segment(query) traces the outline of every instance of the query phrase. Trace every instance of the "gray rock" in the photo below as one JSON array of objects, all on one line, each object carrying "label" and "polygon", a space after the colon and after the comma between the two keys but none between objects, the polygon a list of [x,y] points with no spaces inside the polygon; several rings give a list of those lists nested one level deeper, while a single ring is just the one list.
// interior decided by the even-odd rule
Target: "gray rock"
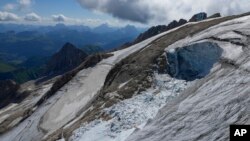
[{"label": "gray rock", "polygon": [[192,17],[189,21],[190,22],[194,22],[201,21],[207,18],[207,14],[204,12],[200,12],[202,13],[198,13],[193,16]]}]

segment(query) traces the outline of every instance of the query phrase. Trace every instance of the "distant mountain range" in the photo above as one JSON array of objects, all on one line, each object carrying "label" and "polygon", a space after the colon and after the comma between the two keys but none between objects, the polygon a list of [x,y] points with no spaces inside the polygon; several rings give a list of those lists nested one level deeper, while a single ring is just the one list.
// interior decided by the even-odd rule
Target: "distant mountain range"
[{"label": "distant mountain range", "polygon": [[87,54],[90,54],[107,51],[120,46],[126,42],[131,41],[137,37],[143,30],[130,25],[121,28],[113,27],[109,26],[108,24],[104,24],[94,28],[89,27],[80,25],[70,25],[58,24],[54,26],[21,25],[17,24],[0,24],[0,80],[4,80],[9,78],[21,83],[31,79],[34,79],[40,76],[41,72],[44,72],[46,68],[46,64],[50,57],[61,49],[66,42],[70,42],[82,50]]},{"label": "distant mountain range", "polygon": [[50,56],[60,49],[67,41],[81,48],[84,48],[84,46],[89,45],[99,46],[105,50],[109,50],[117,47],[124,43],[132,40],[139,35],[142,31],[133,26],[128,25],[128,26],[121,28],[116,28],[111,27],[106,24],[100,26],[95,28],[91,28],[84,26],[67,26],[63,24],[58,24],[55,26],[37,26],[25,25],[9,24],[11,25],[4,24],[0,24],[0,58],[9,62],[16,60],[22,60],[22,61],[34,56]]}]

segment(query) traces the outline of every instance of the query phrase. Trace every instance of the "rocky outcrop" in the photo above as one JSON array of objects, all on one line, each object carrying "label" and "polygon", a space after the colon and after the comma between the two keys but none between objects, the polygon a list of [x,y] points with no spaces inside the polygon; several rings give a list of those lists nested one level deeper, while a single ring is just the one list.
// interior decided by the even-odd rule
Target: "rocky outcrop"
[{"label": "rocky outcrop", "polygon": [[216,44],[215,43],[207,42],[202,42],[204,43],[199,43],[187,46],[173,50],[174,51],[167,52],[168,69],[167,69],[169,74],[173,77],[175,78],[182,79],[190,81],[197,79],[202,78],[208,74],[213,66],[218,61],[221,56],[223,50]]},{"label": "rocky outcrop", "polygon": [[133,45],[149,38],[156,35],[161,33],[172,29],[182,25],[188,22],[184,19],[181,19],[178,21],[175,20],[171,22],[167,25],[162,25],[154,26],[150,28],[146,31],[145,32],[140,34],[134,41],[130,43],[126,43],[121,47],[120,48],[120,49],[125,48],[129,46]]},{"label": "rocky outcrop", "polygon": [[[150,28],[146,31],[145,32],[140,34],[133,42],[128,42],[124,44],[120,47],[117,49],[122,49],[130,46],[140,42],[149,38],[156,35],[169,30],[180,26],[186,24],[188,22],[187,20],[183,19],[181,19],[178,21],[174,20],[167,25],[162,25],[154,26]],[[202,13],[195,14],[189,21],[190,22],[195,22],[200,21],[206,19],[207,19],[207,14],[204,12],[200,12]],[[212,18],[219,17],[221,16],[220,13],[215,13],[208,18]]]},{"label": "rocky outcrop", "polygon": [[82,63],[88,55],[84,52],[81,50],[77,48],[72,44],[70,43],[66,43],[62,48],[60,51],[53,55],[49,61],[48,60],[47,69],[47,73],[50,74],[63,74],[63,73],[68,71],[76,67]]},{"label": "rocky outcrop", "polygon": [[1,89],[0,96],[0,109],[9,104],[10,103],[19,101],[21,98],[21,97],[18,92],[17,92],[20,87],[17,83],[11,80],[3,80],[5,81],[0,81],[0,91]]},{"label": "rocky outcrop", "polygon": [[184,19],[181,19],[178,21],[175,20],[171,22],[167,25],[167,30],[169,30],[175,28],[184,24],[188,22]]},{"label": "rocky outcrop", "polygon": [[136,43],[137,43],[149,38],[153,36],[168,30],[175,28],[184,24],[188,22],[184,19],[181,19],[178,21],[175,20],[171,22],[166,26],[167,25],[160,25],[152,27],[145,32],[139,35],[135,41],[133,42]]},{"label": "rocky outcrop", "polygon": [[220,13],[216,13],[212,15],[207,18],[207,19],[214,18],[221,17],[221,14]]},{"label": "rocky outcrop", "polygon": [[192,16],[192,18],[188,21],[190,22],[194,22],[201,21],[207,18],[207,14],[205,12],[201,12],[201,13],[196,14]]}]

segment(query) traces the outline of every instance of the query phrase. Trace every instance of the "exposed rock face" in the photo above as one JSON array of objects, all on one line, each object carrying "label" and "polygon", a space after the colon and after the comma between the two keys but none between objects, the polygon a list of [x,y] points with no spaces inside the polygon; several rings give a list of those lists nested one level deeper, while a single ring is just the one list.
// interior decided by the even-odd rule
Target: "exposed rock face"
[{"label": "exposed rock face", "polygon": [[190,81],[197,79],[202,78],[208,74],[213,66],[214,63],[218,62],[223,50],[222,50],[217,44],[208,42],[202,42],[204,43],[199,43],[184,47],[180,48],[178,48],[170,52],[167,52],[167,59],[169,64],[168,65],[169,74],[173,77]]},{"label": "exposed rock face", "polygon": [[153,36],[168,30],[175,28],[184,24],[188,22],[184,19],[181,19],[178,21],[175,20],[171,22],[166,26],[167,25],[160,25],[152,27],[145,32],[139,35],[137,39],[136,38],[135,43],[141,42],[142,41]]},{"label": "exposed rock face", "polygon": [[190,22],[194,22],[201,21],[207,18],[207,14],[205,12],[201,12],[201,13],[196,14],[188,21]]},{"label": "exposed rock face", "polygon": [[216,13],[212,15],[207,18],[207,19],[214,18],[221,17],[221,14],[220,13]]},{"label": "exposed rock face", "polygon": [[158,34],[163,32],[167,30],[167,26],[165,25],[157,25],[159,26],[154,26],[150,28],[145,32],[139,35],[135,41],[134,42],[136,43],[151,37]]},{"label": "exposed rock face", "polygon": [[48,63],[47,67],[47,71],[48,73],[57,74],[61,74],[72,69],[76,67],[83,62],[88,55],[84,52],[81,50],[77,48],[73,45],[69,43],[66,43],[60,51],[52,56]]},{"label": "exposed rock face", "polygon": [[169,30],[175,28],[184,24],[188,22],[184,19],[181,19],[178,21],[175,20],[173,21],[167,25],[167,30]]},{"label": "exposed rock face", "polygon": [[178,23],[178,26],[180,26],[187,23],[187,20],[183,19],[180,19]]},{"label": "exposed rock face", "polygon": [[172,29],[182,25],[188,22],[185,19],[181,19],[178,21],[175,20],[171,22],[167,25],[162,25],[154,26],[150,28],[146,31],[145,32],[140,34],[132,43],[126,43],[120,48],[125,48],[129,46],[133,45],[149,38],[156,35],[161,33]]},{"label": "exposed rock face", "polygon": [[15,82],[11,80],[6,80],[4,81],[0,81],[0,91],[1,89],[0,96],[0,108],[1,108],[12,102],[13,102],[17,101],[19,97],[18,96],[18,92],[17,92],[20,86]]}]

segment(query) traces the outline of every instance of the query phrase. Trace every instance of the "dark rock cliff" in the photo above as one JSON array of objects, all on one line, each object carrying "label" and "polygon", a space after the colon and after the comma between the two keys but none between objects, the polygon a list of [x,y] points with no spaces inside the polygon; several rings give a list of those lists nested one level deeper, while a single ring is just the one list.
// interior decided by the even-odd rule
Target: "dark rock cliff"
[{"label": "dark rock cliff", "polygon": [[193,16],[192,17],[189,21],[190,22],[194,22],[201,21],[207,18],[207,14],[205,12],[201,12],[201,13],[196,14]]},{"label": "dark rock cliff", "polygon": [[66,43],[61,50],[52,56],[51,58],[48,62],[47,67],[47,73],[50,74],[61,74],[70,70],[76,67],[82,63],[88,55],[84,52],[81,50],[77,48],[72,44],[70,43]]}]

